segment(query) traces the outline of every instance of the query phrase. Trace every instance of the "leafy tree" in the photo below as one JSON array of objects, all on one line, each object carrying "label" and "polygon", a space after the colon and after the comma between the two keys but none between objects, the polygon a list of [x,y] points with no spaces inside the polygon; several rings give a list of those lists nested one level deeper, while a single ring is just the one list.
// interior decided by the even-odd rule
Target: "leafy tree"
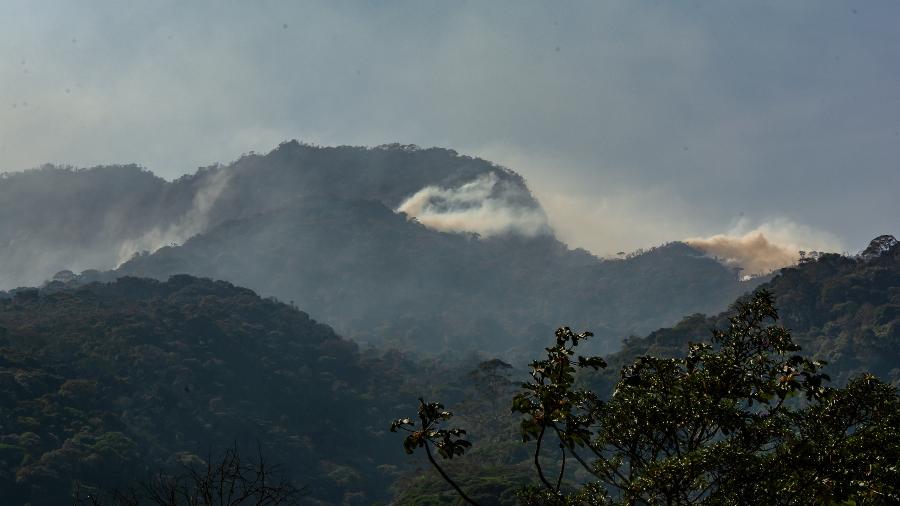
[{"label": "leafy tree", "polygon": [[404,440],[404,448],[407,454],[412,454],[416,448],[424,448],[429,461],[441,475],[459,494],[467,503],[476,504],[446,473],[433,457],[431,447],[435,447],[442,458],[451,459],[455,456],[460,456],[464,454],[467,448],[471,447],[471,443],[462,438],[467,434],[465,430],[457,428],[441,428],[441,424],[449,420],[453,415],[438,403],[426,403],[421,397],[418,413],[419,420],[418,424],[410,418],[397,419],[391,425],[390,430],[394,432],[401,430],[410,433]]},{"label": "leafy tree", "polygon": [[[531,363],[531,379],[513,399],[512,410],[522,415],[521,430],[524,441],[534,441],[533,462],[539,482],[522,491],[524,504],[726,504],[895,503],[900,500],[900,406],[896,389],[869,375],[858,376],[843,388],[827,387],[828,376],[821,372],[822,363],[801,356],[788,330],[776,324],[778,317],[770,292],[760,291],[737,305],[725,328],[713,330],[709,342],[689,344],[687,355],[679,359],[642,356],[623,369],[615,390],[607,400],[581,384],[579,370],[605,368],[602,358],[575,355],[578,344],[592,335],[587,332],[578,334],[564,327],[556,331],[556,344],[548,349],[546,358]],[[548,463],[545,454],[551,440],[562,456]],[[572,467],[579,468],[581,477],[577,479]]]},{"label": "leafy tree", "polygon": [[[499,425],[509,424],[511,418],[506,398],[517,390],[518,383],[509,378],[513,367],[509,364],[497,358],[480,362],[477,367],[469,372],[466,377],[467,382],[470,387],[465,394],[465,399],[460,406],[460,412],[465,414],[464,418],[467,425],[481,429],[493,430],[501,434],[507,431],[496,431]],[[515,426],[511,426],[511,430],[515,430]]]},{"label": "leafy tree", "polygon": [[[778,295],[779,324],[791,329],[792,340],[803,348],[804,355],[827,362],[832,386],[845,386],[850,379],[866,372],[900,387],[900,260],[900,246],[892,236],[882,236],[874,240],[864,252],[856,256],[822,254],[815,259],[792,268],[786,268],[761,288]],[[643,355],[674,357],[685,353],[685,343],[713,327],[725,328],[732,313],[727,312],[709,317],[694,314],[686,317],[673,327],[660,329],[644,337],[625,340],[621,350],[606,357],[611,367],[595,375],[594,381],[605,384],[594,388],[596,392],[611,393],[618,381],[618,371]]]}]

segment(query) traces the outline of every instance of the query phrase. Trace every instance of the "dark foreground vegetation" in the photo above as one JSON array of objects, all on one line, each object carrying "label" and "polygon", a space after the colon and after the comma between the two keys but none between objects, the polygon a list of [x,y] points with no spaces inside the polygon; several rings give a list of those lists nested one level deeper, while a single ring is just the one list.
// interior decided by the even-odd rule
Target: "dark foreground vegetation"
[{"label": "dark foreground vegetation", "polygon": [[363,356],[356,346],[298,310],[225,283],[178,276],[164,283],[134,277],[75,289],[22,290],[0,301],[0,494],[3,504],[65,505],[77,487],[83,492],[121,487],[149,479],[159,472],[179,471],[185,463],[204,462],[206,454],[218,454],[234,441],[240,449],[258,448],[270,463],[282,465],[287,479],[304,488],[309,497],[333,503],[371,504],[385,497],[399,457],[381,435],[393,409],[418,392],[403,385],[416,368],[397,354]]},{"label": "dark foreground vegetation", "polygon": [[[522,504],[860,504],[888,504],[900,502],[900,402],[896,388],[868,374],[852,378],[844,388],[829,387],[821,363],[802,356],[787,329],[775,324],[778,318],[770,293],[761,290],[745,302],[738,303],[726,329],[713,331],[709,340],[689,344],[684,358],[641,357],[620,371],[621,377],[608,399],[575,384],[578,371],[607,367],[603,358],[576,355],[577,346],[592,335],[560,328],[544,359],[531,363],[531,379],[512,400],[512,410],[522,416],[520,431],[523,440],[531,443],[536,480],[518,493]],[[453,416],[441,404],[420,401],[417,419],[396,419],[390,429],[408,432],[403,445],[408,454],[422,447],[432,465],[465,503],[478,504],[436,461],[431,448],[443,459],[461,458],[471,446],[464,429],[444,427]],[[486,497],[484,504],[495,504],[495,499]]]},{"label": "dark foreground vegetation", "polygon": [[[891,503],[898,477],[897,369],[900,356],[900,247],[888,237],[856,257],[825,255],[786,270],[728,312],[714,317],[691,316],[675,327],[628,340],[622,352],[599,359],[584,351],[582,335],[562,330],[545,358],[532,364],[532,375],[504,361],[462,352],[432,360],[396,351],[363,350],[294,307],[228,284],[181,275],[164,282],[128,277],[109,283],[52,282],[41,288],[0,293],[0,496],[3,504],[57,505],[80,500],[116,504],[138,497],[147,501],[147,486],[193,494],[225,476],[251,484],[261,459],[290,504],[447,504],[461,499],[426,458],[408,459],[388,429],[394,416],[422,412],[430,429],[411,440],[407,448],[420,452],[436,441],[432,458],[471,500],[480,504],[577,502],[740,502],[801,504],[851,499],[859,503]],[[451,421],[431,402],[437,398],[455,409]],[[228,448],[240,449],[239,466],[227,465]],[[773,299],[778,304],[780,320],[774,321]],[[469,433],[434,431],[463,427]],[[217,504],[199,501],[170,504]]]},{"label": "dark foreground vegetation", "polygon": [[[810,356],[828,363],[828,372],[836,384],[842,385],[852,377],[866,372],[871,373],[895,385],[900,385],[900,244],[892,235],[875,238],[859,255],[851,256],[824,254],[793,267],[783,269],[770,281],[760,286],[775,295],[783,325],[791,330],[795,342]],[[643,338],[626,339],[622,350],[608,358],[611,366],[605,375],[607,386],[612,386],[618,369],[645,354],[672,358],[683,353],[685,343],[702,335],[707,329],[727,325],[728,312],[712,317],[697,314],[685,318],[672,328],[656,331]]]}]

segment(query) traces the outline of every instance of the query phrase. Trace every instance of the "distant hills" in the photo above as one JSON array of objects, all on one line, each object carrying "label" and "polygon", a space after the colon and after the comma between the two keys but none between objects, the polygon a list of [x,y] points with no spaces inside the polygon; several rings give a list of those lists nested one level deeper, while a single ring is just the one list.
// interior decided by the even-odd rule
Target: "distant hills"
[{"label": "distant hills", "polygon": [[135,253],[181,242],[225,222],[283,208],[308,198],[370,199],[394,210],[413,193],[432,185],[456,187],[488,173],[496,179],[495,193],[503,193],[504,201],[522,208],[540,209],[519,175],[483,160],[466,157],[445,149],[422,149],[396,144],[374,148],[352,147],[316,147],[290,141],[266,155],[247,154],[232,164],[206,167],[169,183],[136,165],[102,166],[86,169],[49,166],[23,172],[0,174],[0,197],[4,210],[0,217],[0,288],[37,285],[61,270],[111,269]]},{"label": "distant hills", "polygon": [[[270,461],[284,464],[292,480],[306,488],[310,504],[369,504],[390,498],[389,483],[407,474],[399,442],[384,432],[391,417],[414,410],[415,399],[421,394],[464,406],[472,394],[465,372],[478,363],[468,354],[457,368],[446,353],[427,360],[394,351],[363,350],[297,309],[228,283],[178,275],[164,282],[125,276],[112,283],[51,282],[40,288],[0,293],[0,493],[13,503],[66,504],[76,482],[84,490],[124,486],[157,470],[203,459],[211,448],[220,448],[235,440],[243,449],[259,445]],[[824,255],[782,272],[763,286],[774,292],[784,321],[807,352],[831,362],[827,369],[838,384],[866,369],[896,383],[900,351],[900,246],[892,238],[880,238],[859,257]],[[640,354],[669,355],[683,353],[687,342],[705,336],[711,327],[722,323],[725,313],[714,317],[690,316],[674,327],[627,340],[624,350],[611,356],[605,382],[618,378],[618,368]],[[665,268],[666,257],[681,262],[677,243],[621,264],[640,270],[639,258],[650,263],[642,268]],[[523,477],[519,471],[483,482],[489,493],[514,489]],[[522,448],[509,444],[493,460],[516,462]],[[473,406],[476,411],[496,401],[501,414],[504,400],[489,399]],[[403,481],[402,491],[416,490],[416,482]],[[480,475],[479,466],[465,467],[474,478]],[[552,338],[550,332],[539,339],[545,345]]]},{"label": "distant hills", "polygon": [[[50,167],[0,176],[0,290],[0,341],[0,496],[12,503],[67,504],[75,484],[87,491],[131,484],[162,468],[171,469],[235,442],[244,448],[260,447],[270,461],[282,463],[313,504],[369,504],[390,498],[390,484],[406,472],[402,453],[384,432],[392,416],[413,410],[416,397],[432,393],[451,402],[471,395],[458,381],[483,357],[500,356],[520,365],[536,355],[560,323],[590,328],[599,335],[597,352],[616,350],[622,337],[646,332],[678,320],[684,313],[717,311],[762,280],[740,281],[736,272],[683,243],[671,243],[617,260],[603,260],[558,241],[522,177],[507,169],[448,150],[402,146],[321,148],[289,141],[266,155],[250,154],[229,165],[208,167],[169,183],[136,165],[80,169]],[[338,330],[315,322],[299,307]]]},{"label": "distant hills", "polygon": [[[6,287],[39,283],[65,268],[57,280],[87,282],[129,275],[162,279],[182,273],[227,280],[294,304],[335,327],[343,335],[363,343],[383,344],[432,353],[454,350],[524,358],[543,346],[542,339],[561,323],[596,329],[600,351],[615,351],[622,336],[645,333],[694,312],[715,313],[760,281],[740,282],[736,272],[683,243],[673,243],[622,260],[603,260],[561,243],[542,220],[543,212],[521,176],[507,169],[445,149],[392,145],[375,148],[310,146],[294,142],[285,143],[266,155],[250,154],[229,165],[210,167],[168,183],[135,166],[73,170],[49,167],[0,178],[0,199],[16,211],[0,216],[0,280]],[[395,210],[423,210],[421,222]],[[526,226],[509,217],[529,217]],[[508,222],[484,224],[505,216]],[[491,234],[466,233],[466,227]]]},{"label": "distant hills", "polygon": [[[643,354],[673,356],[727,322],[727,306],[758,286],[773,292],[784,323],[807,354],[829,361],[826,370],[838,384],[865,370],[900,385],[900,243],[890,235],[877,238],[858,256],[818,254],[768,277],[741,281],[737,272],[684,243],[674,242],[616,260],[601,259],[558,241],[522,177],[508,169],[449,150],[402,146],[321,148],[288,141],[266,155],[249,154],[227,166],[212,166],[170,182],[134,165],[83,169],[51,167],[0,176],[0,417],[0,497],[12,504],[64,504],[76,485],[88,491],[132,484],[156,471],[202,460],[209,451],[232,443],[261,450],[305,490],[309,504],[371,504],[397,497],[416,501],[442,484],[412,477],[397,440],[384,433],[392,417],[413,412],[419,395],[460,405],[460,418],[483,433],[479,465],[461,464],[464,477],[486,496],[510,492],[527,480],[520,467],[504,473],[500,467],[527,459],[520,445],[499,443],[498,434],[514,427],[501,395],[487,396],[469,374],[483,358],[500,357],[520,368],[541,353],[560,324],[597,333],[593,353],[607,354],[611,366],[593,379],[607,386],[619,378],[619,368]],[[478,417],[486,408],[492,422]]]},{"label": "distant hills", "polygon": [[[896,387],[900,385],[900,244],[893,236],[876,237],[859,255],[843,256],[834,254],[812,255],[793,268],[785,269],[760,287],[774,294],[780,317],[779,324],[791,330],[794,342],[802,346],[799,355],[827,361],[822,371],[831,376],[830,386],[843,387],[852,378],[873,373]],[[464,425],[478,439],[466,461],[446,464],[453,479],[468,493],[490,498],[497,504],[519,504],[513,492],[524,482],[536,482],[531,455],[521,451],[523,446],[497,444],[497,440],[513,441],[518,435],[518,420],[509,415],[505,423],[479,423],[478,419],[467,419]],[[673,326],[657,330],[644,337],[630,337],[621,351],[606,357],[608,367],[599,371],[585,371],[579,381],[579,388],[590,388],[605,399],[614,394],[614,386],[623,379],[623,367],[631,365],[641,356],[685,357],[689,343],[708,343],[712,328],[727,330],[734,311],[727,311],[711,316],[700,314],[689,315]],[[407,476],[398,483],[394,503],[413,505],[455,496],[455,491],[436,473],[422,472]],[[835,444],[834,436],[821,436],[822,432],[814,432],[817,443]],[[895,433],[884,440],[884,449],[898,448]],[[859,420],[844,421],[839,413],[830,421],[854,426]],[[888,405],[875,405],[872,412],[886,412]],[[502,396],[507,406],[512,393]],[[800,396],[787,402],[806,402]],[[491,405],[481,407],[482,412],[490,412]],[[847,433],[862,430],[857,425]],[[514,381],[509,388],[513,390],[519,386]]]},{"label": "distant hills", "polygon": [[[851,257],[834,254],[824,254],[791,268],[782,269],[779,274],[759,287],[774,293],[782,324],[792,330],[794,341],[802,347],[804,354],[828,362],[825,370],[836,384],[843,384],[852,376],[868,371],[896,385],[900,385],[900,244],[894,237],[886,235],[875,238],[861,254]],[[709,335],[709,329],[726,325],[728,313],[724,312],[713,317],[697,314],[685,318],[675,326],[655,331],[643,338],[632,338],[626,341],[622,350],[610,357],[610,367],[605,373],[609,385],[618,378],[618,369],[641,355],[672,356],[685,354],[688,341],[697,342]]]},{"label": "distant hills", "polygon": [[597,329],[598,333],[608,339],[647,331],[677,319],[686,312],[719,310],[751,284],[738,282],[734,273],[681,243],[672,244],[624,261],[601,261],[582,251],[572,251],[550,236],[524,238],[513,235],[484,239],[438,232],[409,221],[377,202],[332,200],[301,204],[245,219],[228,222],[186,242],[183,246],[164,248],[153,254],[135,257],[105,278],[126,274],[163,279],[178,272],[229,280],[290,301],[333,325],[344,335],[360,341],[433,352],[476,349],[492,354],[539,349],[543,338],[560,322],[572,322]]}]

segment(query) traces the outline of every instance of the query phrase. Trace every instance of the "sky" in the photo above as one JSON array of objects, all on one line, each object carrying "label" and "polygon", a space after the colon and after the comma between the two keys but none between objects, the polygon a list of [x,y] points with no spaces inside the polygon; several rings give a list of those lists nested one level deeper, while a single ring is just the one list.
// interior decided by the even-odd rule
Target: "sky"
[{"label": "sky", "polygon": [[15,171],[50,163],[80,166],[135,162],[169,179],[216,162],[227,163],[249,151],[266,152],[288,138],[324,145],[375,145],[394,142],[447,147],[505,165],[525,176],[562,239],[603,256],[683,239],[746,241],[758,233],[785,247],[857,252],[875,235],[900,232],[900,35],[900,1],[603,2],[296,1],[213,2],[197,0],[140,2],[7,0],[0,5],[0,171]]}]

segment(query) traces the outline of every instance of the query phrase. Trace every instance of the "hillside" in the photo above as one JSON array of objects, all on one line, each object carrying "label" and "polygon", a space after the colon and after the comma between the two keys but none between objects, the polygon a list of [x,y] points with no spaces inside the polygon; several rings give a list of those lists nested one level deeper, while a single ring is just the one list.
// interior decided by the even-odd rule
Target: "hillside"
[{"label": "hillside", "polygon": [[289,208],[227,222],[176,247],[165,247],[150,255],[138,256],[101,278],[109,279],[121,275],[146,276],[162,279],[181,272],[235,282],[294,303],[334,326],[343,335],[358,341],[435,353],[450,350],[477,350],[511,359],[524,359],[543,347],[543,341],[559,323],[566,322],[595,329],[602,352],[615,350],[622,336],[650,331],[695,311],[716,312],[754,284],[740,282],[732,271],[684,244],[674,243],[626,260],[602,261],[582,251],[573,251],[549,235],[530,238],[512,235],[483,238],[429,229],[372,200],[330,200],[305,201]]},{"label": "hillside", "polygon": [[[135,166],[77,170],[49,167],[0,178],[0,199],[16,211],[0,215],[0,287],[40,284],[66,268],[56,279],[81,282],[110,281],[125,275],[166,279],[173,274],[188,274],[226,280],[293,303],[335,327],[344,336],[362,343],[384,344],[433,354],[452,349],[526,359],[543,347],[543,338],[562,322],[594,329],[599,335],[597,351],[614,352],[623,336],[646,333],[694,312],[715,313],[760,281],[741,282],[734,271],[683,243],[673,243],[619,260],[601,260],[582,250],[571,250],[554,236],[523,178],[510,170],[445,149],[391,145],[374,148],[309,146],[293,141],[263,155],[249,154],[229,165],[208,167],[169,183]],[[465,230],[487,231],[482,236]]]},{"label": "hillside", "polygon": [[81,270],[93,268],[109,268],[115,266],[121,248],[126,241],[135,240],[156,227],[172,223],[190,207],[190,198],[179,198],[173,185],[136,166],[113,166],[82,170],[46,167],[25,172],[0,174],[0,199],[4,211],[0,216],[0,289],[38,285],[61,269]]},{"label": "hillside", "polygon": [[405,198],[428,186],[457,187],[480,176],[490,175],[497,181],[493,193],[502,194],[503,202],[540,213],[539,205],[531,196],[521,176],[483,160],[459,155],[452,150],[394,145],[375,147],[316,147],[290,141],[265,155],[247,154],[231,164],[203,167],[170,183],[135,165],[97,167],[85,169],[49,166],[24,172],[0,174],[0,202],[5,203],[0,222],[0,289],[38,285],[60,270],[112,269],[135,253],[182,242],[223,222],[281,208],[307,198],[326,197],[373,200],[395,210]]},{"label": "hillside", "polygon": [[[783,269],[772,279],[758,287],[773,292],[783,325],[792,330],[794,341],[802,347],[805,354],[828,362],[826,369],[836,383],[843,384],[852,376],[868,371],[896,385],[900,383],[900,244],[891,236],[878,237],[859,255],[850,257],[834,254],[825,254],[794,267]],[[682,355],[689,341],[696,342],[708,335],[709,329],[726,325],[728,312],[710,318],[699,314],[687,317],[673,327],[658,330],[643,338],[634,337],[626,341],[622,350],[610,357],[610,368],[606,371],[607,383],[614,381],[620,367],[645,354],[669,356]]]},{"label": "hillside", "polygon": [[383,434],[397,405],[410,409],[421,388],[407,386],[417,369],[398,354],[361,356],[356,346],[291,306],[260,298],[251,291],[225,283],[180,276],[163,283],[126,277],[112,284],[94,284],[70,290],[54,283],[41,290],[27,289],[0,297],[0,496],[5,504],[67,504],[75,479],[88,488],[123,486],[160,469],[198,459],[235,442],[242,448],[255,451],[257,441],[270,462],[284,464],[291,478],[315,499],[335,503],[369,504],[386,495],[394,464],[403,456]]},{"label": "hillside", "polygon": [[[793,341],[803,347],[799,354],[827,361],[823,371],[829,375],[833,386],[845,386],[850,379],[871,372],[896,386],[900,385],[900,244],[891,236],[878,237],[859,255],[851,257],[829,254],[808,260],[793,268],[786,269],[759,287],[773,292],[780,317],[779,323],[792,331]],[[487,445],[476,443],[468,461],[447,464],[453,477],[468,493],[497,498],[497,504],[518,504],[512,493],[529,479],[536,480],[531,464],[532,455],[522,452],[522,446],[497,444],[497,440],[514,441],[520,437],[516,418],[491,406],[507,407],[519,382],[498,383],[507,389],[496,403],[477,407],[484,413],[492,413],[497,418],[486,424],[477,419],[465,418],[460,424],[469,429],[473,437],[488,439]],[[698,313],[685,317],[675,326],[659,329],[643,337],[634,336],[626,340],[622,350],[607,357],[608,367],[599,372],[584,372],[579,386],[590,388],[607,400],[613,393],[613,387],[623,379],[623,367],[631,365],[641,356],[668,357],[685,357],[689,343],[709,342],[711,328],[728,329],[730,311],[710,317]],[[454,491],[435,473],[422,472],[398,481],[396,500],[398,504],[417,504],[423,498],[434,503],[456,497]],[[896,432],[884,441],[884,451],[896,451],[897,447]],[[460,404],[459,411],[466,411],[468,405]],[[826,452],[815,449],[814,455],[820,456]],[[887,405],[880,405],[873,412],[885,409]],[[549,336],[543,341],[549,346],[552,342]],[[833,420],[839,420],[843,415],[834,415]]]}]

